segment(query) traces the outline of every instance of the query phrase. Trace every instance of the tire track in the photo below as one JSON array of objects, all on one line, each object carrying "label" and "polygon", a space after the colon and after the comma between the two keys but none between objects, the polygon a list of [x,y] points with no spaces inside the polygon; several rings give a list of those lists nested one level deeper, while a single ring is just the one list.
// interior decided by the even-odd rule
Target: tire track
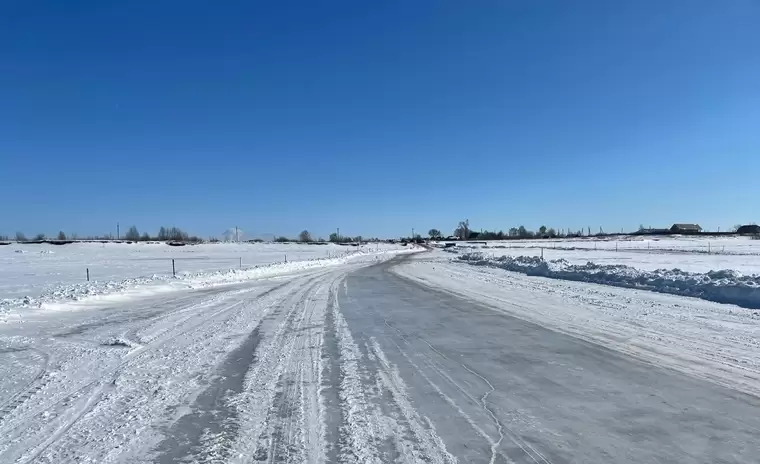
[{"label": "tire track", "polygon": [[[178,462],[189,456],[196,455],[204,455],[204,450],[200,447],[204,441],[210,454],[216,459],[222,459],[229,455],[231,439],[238,433],[239,426],[235,418],[235,410],[227,405],[225,400],[228,395],[240,393],[243,387],[244,376],[255,361],[255,352],[260,342],[260,323],[236,350],[228,355],[214,382],[201,394],[192,406],[193,413],[182,416],[171,428],[166,439],[158,445],[157,452],[161,454],[154,461],[162,464]],[[209,435],[217,437],[209,447]],[[206,440],[201,439],[206,434]]]},{"label": "tire track", "polygon": [[[437,363],[428,356],[424,355],[429,361],[431,366],[443,379],[452,383],[463,395],[479,405],[488,415],[496,428],[498,436],[496,440],[487,435],[472,419],[459,408],[455,401],[446,395],[428,376],[423,374],[424,377],[442,397],[460,412],[479,434],[485,437],[489,443],[491,452],[489,463],[494,464],[499,455],[511,461],[509,457],[498,450],[506,437],[533,462],[537,464],[552,464],[545,455],[510,430],[499,420],[494,411],[488,404],[488,397],[496,390],[488,379],[473,370],[463,363],[451,359],[422,337],[416,336],[415,338],[427,345],[429,349],[445,360],[458,365],[466,371],[481,380],[488,388],[481,397],[477,399],[473,396],[457,382],[452,379]],[[385,325],[393,330],[407,345],[411,346],[408,340],[409,336],[391,324],[385,319]],[[422,371],[401,348],[397,345],[399,349],[409,362],[422,373]]]},{"label": "tire track", "polygon": [[407,443],[404,449],[413,457],[414,462],[427,461],[435,463],[456,463],[457,459],[447,451],[445,445],[432,426],[429,421],[423,421],[423,419],[415,409],[408,397],[406,385],[397,370],[386,357],[377,340],[371,339],[370,349],[379,364],[380,368],[377,372],[379,383],[390,392],[393,402],[403,418],[409,433],[416,439],[416,443]]},{"label": "tire track", "polygon": [[292,328],[295,338],[293,355],[289,358],[287,367],[278,381],[275,402],[267,420],[269,424],[268,430],[270,445],[266,462],[320,462],[324,456],[324,446],[318,432],[321,426],[319,400],[320,353],[324,318],[324,302],[320,295],[324,287],[315,286],[305,294],[298,320]]},{"label": "tire track", "polygon": [[24,349],[14,350],[15,352],[28,351],[30,352],[29,356],[35,361],[42,366],[29,382],[16,393],[10,397],[0,405],[0,425],[3,424],[4,419],[15,410],[38,393],[42,389],[48,384],[51,378],[47,375],[49,364],[49,355],[41,350],[34,348],[22,348]]},{"label": "tire track", "polygon": [[[89,415],[98,405],[102,399],[114,393],[114,388],[117,378],[126,370],[139,365],[143,359],[167,343],[202,327],[219,318],[224,318],[231,312],[239,309],[244,305],[245,301],[237,301],[225,305],[226,300],[258,289],[244,289],[217,296],[209,300],[177,311],[181,313],[190,312],[170,332],[162,331],[165,335],[128,353],[114,369],[105,373],[99,378],[85,384],[73,392],[66,395],[51,406],[47,406],[44,411],[63,406],[64,412],[57,414],[64,421],[56,426],[56,431],[36,448],[23,457],[22,463],[40,459],[53,445],[72,460],[76,457],[76,452],[90,437],[91,433],[112,427],[113,416],[95,416],[90,420],[95,422],[95,427],[90,427],[83,432],[70,432],[84,417]],[[116,403],[134,410],[138,405],[134,401],[143,392],[135,391],[132,396]],[[255,297],[266,296],[291,282],[286,282]],[[210,314],[201,312],[205,307],[224,305]],[[49,459],[52,463],[57,461],[56,454],[52,453]],[[41,413],[27,415],[27,420]],[[23,425],[23,421],[16,426]]]},{"label": "tire track", "polygon": [[334,314],[335,301],[337,297],[336,292],[330,290],[325,317],[324,332],[321,357],[322,361],[320,396],[325,412],[322,431],[327,445],[325,456],[327,462],[338,462],[341,449],[348,445],[341,440],[340,431],[343,427],[346,419],[340,404],[339,387],[344,379],[340,367],[340,350],[335,327]]},{"label": "tire track", "polygon": [[[324,272],[309,279],[299,281],[299,289],[289,295],[277,305],[277,310],[262,323],[260,331],[262,341],[257,349],[256,358],[245,377],[242,393],[226,397],[227,406],[235,409],[239,424],[239,430],[246,430],[245,435],[238,434],[234,439],[235,456],[230,456],[227,462],[247,462],[246,456],[257,461],[267,461],[271,456],[292,456],[304,454],[301,436],[295,439],[294,428],[278,416],[291,407],[292,403],[284,400],[288,398],[299,398],[301,390],[298,388],[295,375],[291,375],[290,362],[296,349],[297,336],[299,327],[303,328],[308,301],[308,295],[320,284],[318,280],[324,277]],[[299,416],[297,409],[293,411]],[[199,456],[202,462],[204,456]]]},{"label": "tire track", "polygon": [[335,333],[340,356],[339,363],[342,375],[339,392],[340,402],[344,420],[341,425],[339,443],[344,444],[338,457],[340,462],[382,463],[378,450],[378,439],[381,435],[378,422],[372,420],[373,412],[368,401],[364,386],[367,381],[363,379],[362,370],[363,355],[354,340],[347,323],[340,311],[340,306],[337,298],[333,301],[332,313]]}]

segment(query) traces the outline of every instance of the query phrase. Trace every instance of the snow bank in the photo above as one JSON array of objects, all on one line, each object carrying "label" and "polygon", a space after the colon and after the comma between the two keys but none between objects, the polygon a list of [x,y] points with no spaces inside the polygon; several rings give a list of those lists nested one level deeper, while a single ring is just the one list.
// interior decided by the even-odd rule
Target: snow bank
[{"label": "snow bank", "polygon": [[584,264],[572,264],[564,259],[545,261],[538,257],[529,256],[509,256],[489,257],[481,252],[462,254],[456,259],[470,264],[495,267],[528,275],[638,289],[693,297],[720,303],[732,304],[753,309],[760,309],[760,274],[745,275],[733,270],[717,270],[704,273],[685,272],[679,269],[646,271],[623,265],[602,265],[591,262]]},{"label": "snow bank", "polygon": [[118,282],[135,277],[172,276],[172,260],[176,260],[176,272],[208,273],[242,267],[250,267],[287,262],[341,257],[358,251],[367,252],[383,251],[403,248],[398,245],[382,243],[365,244],[360,247],[342,246],[336,244],[314,245],[295,243],[280,244],[274,243],[226,243],[191,245],[180,247],[169,246],[163,243],[74,243],[62,246],[47,244],[14,244],[0,247],[0,299],[9,298],[37,297],[64,285],[80,284],[86,281],[86,273],[88,268],[91,280]]},{"label": "snow bank", "polygon": [[240,269],[231,269],[218,271],[178,273],[176,277],[169,275],[156,275],[118,280],[95,281],[54,286],[37,297],[28,296],[0,299],[0,315],[5,314],[14,309],[32,308],[57,308],[68,303],[93,300],[98,301],[105,297],[113,299],[121,299],[182,289],[189,289],[243,282],[250,280],[289,274],[322,267],[335,266],[363,258],[383,258],[392,256],[397,253],[408,252],[416,250],[383,250],[381,251],[359,251],[339,257],[267,264]]}]

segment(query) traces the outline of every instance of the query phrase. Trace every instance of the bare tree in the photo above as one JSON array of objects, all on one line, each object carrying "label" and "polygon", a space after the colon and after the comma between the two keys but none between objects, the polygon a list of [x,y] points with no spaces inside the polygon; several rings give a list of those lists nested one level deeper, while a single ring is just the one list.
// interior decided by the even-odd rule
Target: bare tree
[{"label": "bare tree", "polygon": [[67,236],[66,235],[63,231],[59,231],[57,238],[57,240],[61,241],[65,241],[67,240]]},{"label": "bare tree", "polygon": [[469,220],[467,219],[463,221],[460,221],[457,228],[455,229],[454,234],[462,240],[468,240],[470,233],[469,224]]},{"label": "bare tree", "polygon": [[35,241],[40,241],[45,240],[46,237],[44,233],[39,233],[41,234],[37,234],[34,238]]},{"label": "bare tree", "polygon": [[547,227],[544,225],[542,225],[539,229],[539,233],[541,236],[545,236],[547,231]]},{"label": "bare tree", "polygon": [[433,239],[439,239],[442,235],[440,231],[436,229],[431,229],[428,233],[430,238]]},{"label": "bare tree", "polygon": [[309,232],[308,230],[303,230],[299,235],[299,241],[304,242],[313,242],[312,237]]},{"label": "bare tree", "polygon": [[144,232],[140,238],[141,241],[150,241],[150,237],[148,233],[146,232]]},{"label": "bare tree", "polygon": [[124,238],[129,241],[136,241],[140,240],[140,235],[138,229],[134,225],[129,228],[129,229],[125,235]]},{"label": "bare tree", "polygon": [[27,238],[24,233],[20,232],[17,232],[16,235],[16,241],[19,242],[23,242],[27,241]]}]

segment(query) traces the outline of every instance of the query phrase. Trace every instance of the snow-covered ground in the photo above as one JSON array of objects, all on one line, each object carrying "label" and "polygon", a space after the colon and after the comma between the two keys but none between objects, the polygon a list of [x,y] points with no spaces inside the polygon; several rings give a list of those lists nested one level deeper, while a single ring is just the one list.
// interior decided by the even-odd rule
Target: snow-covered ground
[{"label": "snow-covered ground", "polygon": [[683,271],[704,273],[715,270],[734,270],[744,274],[760,274],[760,240],[753,240],[747,237],[703,238],[679,237],[660,238],[624,237],[616,240],[587,239],[583,240],[527,240],[460,243],[450,251],[462,253],[479,251],[490,257],[513,256],[543,257],[548,261],[564,259],[571,264],[584,264],[591,262],[601,265],[612,264],[620,264],[642,270],[652,271],[660,269],[679,269]]},{"label": "snow-covered ground", "polygon": [[664,252],[699,252],[703,253],[760,254],[760,240],[754,240],[748,236],[682,236],[678,235],[666,236],[648,236],[626,235],[624,236],[573,238],[512,240],[481,242],[461,242],[460,246],[531,248],[538,247],[592,250],[658,250]]},{"label": "snow-covered ground", "polygon": [[[250,270],[201,270],[179,279],[123,280],[101,296],[29,308],[13,307],[0,328],[0,463],[309,462],[377,463],[392,462],[544,462],[756,462],[756,433],[760,428],[760,369],[760,312],[735,306],[643,290],[531,276],[486,265],[474,266],[445,251],[411,254],[409,247],[388,247],[337,257],[261,265]],[[59,289],[74,285],[47,284]],[[403,253],[404,260],[387,261]]]},{"label": "snow-covered ground", "polygon": [[718,239],[671,238],[655,240],[629,237],[625,240],[544,240],[458,243],[456,247],[444,249],[459,261],[474,265],[494,267],[529,275],[641,289],[700,298],[717,302],[734,304],[753,309],[760,309],[760,241],[742,237],[729,237]]},{"label": "snow-covered ground", "polygon": [[[332,259],[332,265],[321,265],[226,285],[147,296],[93,307],[86,311],[29,310],[22,319],[0,324],[0,462],[38,463],[81,462],[183,462],[192,456],[194,462],[259,462],[262,454],[267,462],[283,462],[288,455],[297,462],[319,462],[327,449],[324,428],[327,415],[320,388],[325,326],[329,322],[329,341],[339,337],[341,348],[349,334],[332,315],[339,284],[350,271],[386,260],[410,248],[387,249],[383,251],[366,252]],[[345,382],[356,380],[357,373],[345,372]],[[341,404],[348,409],[355,404],[347,400]],[[365,431],[358,429],[351,436],[359,436]],[[347,370],[342,362],[337,368]]]},{"label": "snow-covered ground", "polygon": [[[318,245],[254,243],[250,244],[225,243],[178,247],[155,243],[128,244],[124,243],[76,243],[62,246],[43,244],[13,244],[0,247],[0,318],[12,308],[52,306],[56,303],[75,301],[108,295],[117,297],[160,292],[180,288],[194,288],[222,283],[228,283],[342,263],[351,256],[401,251],[407,248],[390,244],[367,244],[357,248],[332,244]],[[176,279],[172,275],[172,259],[176,270]],[[89,268],[90,282],[86,281]]]}]

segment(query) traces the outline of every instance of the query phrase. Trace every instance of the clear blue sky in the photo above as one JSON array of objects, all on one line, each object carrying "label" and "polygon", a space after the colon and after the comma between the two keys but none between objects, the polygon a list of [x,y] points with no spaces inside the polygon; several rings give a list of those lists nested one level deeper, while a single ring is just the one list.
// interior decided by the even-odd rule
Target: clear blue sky
[{"label": "clear blue sky", "polygon": [[176,225],[198,235],[217,235],[234,224],[249,232],[295,235],[304,228],[324,237],[337,227],[347,234],[387,236],[437,228],[449,233],[460,219],[469,218],[473,228],[506,229],[512,226],[571,228],[635,229],[639,224],[665,226],[675,222],[698,222],[708,228],[760,220],[760,3],[751,0],[711,1],[423,1],[134,1],[13,1],[0,4],[0,234],[75,232],[92,235],[114,230],[116,221],[155,232],[160,225]]}]

